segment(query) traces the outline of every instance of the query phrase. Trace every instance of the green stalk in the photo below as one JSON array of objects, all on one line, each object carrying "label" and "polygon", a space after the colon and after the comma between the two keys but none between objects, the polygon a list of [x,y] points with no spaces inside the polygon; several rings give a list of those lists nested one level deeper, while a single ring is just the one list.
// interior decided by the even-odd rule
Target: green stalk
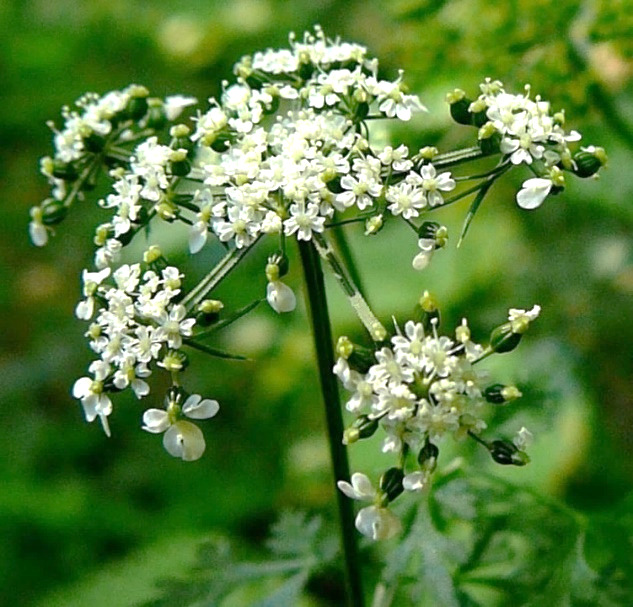
[{"label": "green stalk", "polygon": [[342,442],[344,427],[339,398],[337,381],[332,371],[335,363],[331,328],[328,311],[324,280],[319,255],[312,242],[299,242],[299,250],[304,272],[308,298],[308,305],[318,365],[320,382],[325,408],[328,437],[339,513],[346,580],[349,607],[363,607],[364,601],[357,545],[352,502],[336,486],[336,480],[349,480],[350,474],[346,450]]}]

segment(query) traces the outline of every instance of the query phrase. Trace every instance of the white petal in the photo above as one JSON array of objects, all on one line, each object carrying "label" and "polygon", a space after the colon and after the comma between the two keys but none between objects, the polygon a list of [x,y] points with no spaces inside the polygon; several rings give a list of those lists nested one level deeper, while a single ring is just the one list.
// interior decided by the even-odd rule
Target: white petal
[{"label": "white petal", "polygon": [[216,415],[219,409],[219,403],[215,400],[207,399],[201,400],[200,395],[195,394],[190,396],[185,402],[183,406],[182,411],[186,416],[192,419],[208,419]]},{"label": "white petal", "polygon": [[292,289],[280,281],[273,281],[268,283],[267,290],[267,300],[270,305],[277,313],[281,313],[293,311],[296,306],[296,297]]},{"label": "white petal", "polygon": [[356,528],[364,535],[374,540],[384,540],[389,539],[399,533],[401,529],[401,524],[398,518],[391,512],[388,509],[375,506],[370,506],[359,511],[355,521]]},{"label": "white petal", "polygon": [[192,228],[189,234],[189,247],[190,253],[194,254],[198,252],[203,248],[206,243],[208,234],[207,226],[202,222],[197,222]]},{"label": "white petal", "polygon": [[337,481],[337,485],[340,491],[341,491],[348,497],[352,499],[359,499],[358,494],[349,482],[345,481]]},{"label": "white petal", "polygon": [[41,247],[47,244],[48,238],[48,234],[46,229],[43,224],[34,222],[30,222],[29,227],[29,232],[31,240],[35,246]]},{"label": "white petal", "polygon": [[551,190],[552,184],[550,180],[542,178],[533,178],[524,182],[522,188],[517,194],[517,202],[520,207],[526,209],[534,209],[541,205]]},{"label": "white petal", "polygon": [[166,411],[161,409],[152,408],[145,411],[143,415],[143,424],[142,429],[152,433],[160,433],[166,430],[170,426],[168,415]]},{"label": "white petal", "polygon": [[376,492],[369,479],[364,473],[354,473],[351,478],[352,485],[359,498],[369,500],[374,499]]},{"label": "white petal", "polygon": [[181,458],[184,461],[194,461],[200,458],[204,452],[206,447],[204,437],[200,429],[193,423],[181,420],[172,425],[165,433],[163,439],[163,444],[168,453],[173,456]]},{"label": "white petal", "polygon": [[403,479],[403,486],[405,490],[410,491],[419,491],[423,489],[426,485],[428,480],[428,475],[420,471],[418,471],[406,475]]},{"label": "white petal", "polygon": [[90,391],[90,387],[92,386],[92,380],[88,377],[83,377],[75,381],[72,390],[72,395],[76,398],[81,399],[88,395]]}]

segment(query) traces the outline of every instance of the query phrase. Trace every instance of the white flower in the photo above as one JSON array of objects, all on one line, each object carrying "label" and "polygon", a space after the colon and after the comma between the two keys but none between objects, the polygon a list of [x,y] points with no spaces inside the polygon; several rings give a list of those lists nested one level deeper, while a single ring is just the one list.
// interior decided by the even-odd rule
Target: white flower
[{"label": "white flower", "polygon": [[390,539],[400,533],[402,526],[400,521],[391,511],[384,507],[373,505],[359,510],[355,521],[355,525],[359,532],[375,541]]},{"label": "white flower", "polygon": [[86,299],[79,302],[76,307],[75,312],[76,317],[83,320],[89,320],[94,315],[95,302],[94,295],[102,281],[110,275],[110,268],[106,268],[97,272],[90,272],[84,269],[82,274],[83,284],[83,294]]},{"label": "white flower", "polygon": [[412,265],[414,269],[420,271],[424,269],[429,265],[435,250],[436,241],[435,238],[422,238],[418,240],[418,245],[421,251],[412,259]]},{"label": "white flower", "polygon": [[164,432],[163,445],[169,454],[187,461],[194,461],[200,458],[205,451],[206,445],[202,432],[196,425],[186,420],[178,419],[180,412],[191,419],[208,419],[214,417],[220,408],[217,400],[203,399],[200,395],[194,394],[187,398],[183,405],[181,411],[177,399],[167,403],[167,410],[153,408],[146,410],[143,416],[143,429],[151,433],[158,434]]},{"label": "white flower", "polygon": [[182,337],[190,337],[192,334],[192,328],[196,321],[192,318],[185,319],[186,313],[186,309],[182,304],[174,305],[169,314],[163,317],[161,326],[155,330],[155,338],[167,341],[168,347],[176,349],[182,347]]},{"label": "white flower", "polygon": [[338,488],[348,497],[352,499],[366,501],[370,501],[376,498],[377,493],[368,477],[362,473],[354,473],[351,478],[351,484],[346,481],[338,481],[337,484]]},{"label": "white flower", "polygon": [[278,280],[268,282],[267,291],[267,300],[271,307],[278,313],[289,312],[294,310],[296,306],[296,297],[292,289],[279,280]]},{"label": "white flower", "polygon": [[310,203],[306,205],[294,203],[289,209],[291,217],[284,221],[284,233],[289,236],[297,232],[297,239],[306,241],[310,240],[312,236],[312,232],[323,232],[324,228],[325,218],[318,216],[319,210],[318,205]]},{"label": "white flower", "polygon": [[94,379],[87,377],[82,377],[75,382],[72,389],[72,393],[75,398],[80,399],[84,410],[85,417],[88,422],[92,422],[99,417],[105,433],[110,437],[110,431],[107,417],[112,411],[112,403],[109,397],[104,392],[104,382],[110,372],[110,365],[103,361],[94,361],[89,368],[90,373],[94,374]]},{"label": "white flower", "polygon": [[450,172],[445,172],[437,175],[435,167],[431,164],[425,164],[421,169],[421,179],[420,183],[426,194],[426,197],[430,206],[433,207],[443,204],[443,198],[439,191],[452,191],[456,186],[456,182],[451,176]]},{"label": "white flower", "polygon": [[517,194],[516,199],[519,206],[525,209],[534,209],[540,206],[550,192],[553,184],[550,179],[536,177],[526,180],[523,184],[521,189]]}]

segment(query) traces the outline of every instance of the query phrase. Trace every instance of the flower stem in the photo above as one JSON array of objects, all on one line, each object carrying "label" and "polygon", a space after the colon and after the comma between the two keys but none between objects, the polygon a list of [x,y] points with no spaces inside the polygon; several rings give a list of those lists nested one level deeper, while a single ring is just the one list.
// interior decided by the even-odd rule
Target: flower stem
[{"label": "flower stem", "polygon": [[[299,242],[299,249],[302,262],[307,290],[309,311],[318,364],[320,382],[325,408],[328,437],[335,484],[339,480],[349,480],[350,474],[346,450],[342,442],[344,428],[339,398],[337,381],[332,371],[334,364],[333,344],[323,275],[319,255],[312,242]],[[353,607],[362,607],[364,603],[352,503],[336,488],[336,493],[339,513],[348,598],[348,606]]]}]

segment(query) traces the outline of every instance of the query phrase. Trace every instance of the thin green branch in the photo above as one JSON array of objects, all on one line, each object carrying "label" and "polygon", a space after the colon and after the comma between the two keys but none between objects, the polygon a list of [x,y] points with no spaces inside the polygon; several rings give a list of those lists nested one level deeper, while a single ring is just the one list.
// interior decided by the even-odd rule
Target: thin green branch
[{"label": "thin green branch", "polygon": [[221,282],[248,252],[258,240],[254,240],[251,244],[240,249],[233,249],[227,253],[205,277],[186,296],[181,303],[186,306],[188,312],[196,305],[202,301],[207,294]]}]

